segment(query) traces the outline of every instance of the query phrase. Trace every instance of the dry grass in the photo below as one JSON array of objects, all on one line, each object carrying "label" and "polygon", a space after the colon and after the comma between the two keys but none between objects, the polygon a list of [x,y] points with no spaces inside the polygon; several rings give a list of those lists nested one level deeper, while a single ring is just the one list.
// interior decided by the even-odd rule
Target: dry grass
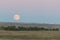
[{"label": "dry grass", "polygon": [[1,38],[5,39],[9,39],[14,40],[12,39],[17,40],[60,40],[60,31],[6,31],[2,30],[4,31],[0,31],[0,40]]}]

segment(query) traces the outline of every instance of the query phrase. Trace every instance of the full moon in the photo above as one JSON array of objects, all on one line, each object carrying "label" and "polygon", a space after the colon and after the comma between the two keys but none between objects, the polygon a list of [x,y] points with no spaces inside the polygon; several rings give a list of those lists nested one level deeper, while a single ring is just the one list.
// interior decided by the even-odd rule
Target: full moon
[{"label": "full moon", "polygon": [[19,20],[20,19],[20,15],[16,14],[15,16],[14,14],[14,20]]}]

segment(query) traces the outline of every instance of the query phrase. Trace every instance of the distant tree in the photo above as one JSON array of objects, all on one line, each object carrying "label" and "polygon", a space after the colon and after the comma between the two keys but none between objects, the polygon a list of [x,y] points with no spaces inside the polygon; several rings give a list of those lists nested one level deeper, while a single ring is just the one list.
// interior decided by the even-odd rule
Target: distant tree
[{"label": "distant tree", "polygon": [[59,31],[58,27],[57,29],[56,27],[56,31]]},{"label": "distant tree", "polygon": [[42,27],[42,28],[39,29],[44,30],[46,29]]},{"label": "distant tree", "polygon": [[15,31],[16,30],[16,26],[8,26],[8,30]]},{"label": "distant tree", "polygon": [[56,28],[51,29],[54,31],[58,31],[60,29]]},{"label": "distant tree", "polygon": [[45,31],[49,31],[50,30],[45,28]]}]

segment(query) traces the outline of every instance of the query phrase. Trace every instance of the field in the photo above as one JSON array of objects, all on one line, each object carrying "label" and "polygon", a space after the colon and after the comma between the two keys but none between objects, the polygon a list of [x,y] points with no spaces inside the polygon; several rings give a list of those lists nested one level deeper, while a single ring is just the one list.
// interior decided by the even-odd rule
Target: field
[{"label": "field", "polygon": [[0,40],[60,40],[60,31],[0,31]]}]

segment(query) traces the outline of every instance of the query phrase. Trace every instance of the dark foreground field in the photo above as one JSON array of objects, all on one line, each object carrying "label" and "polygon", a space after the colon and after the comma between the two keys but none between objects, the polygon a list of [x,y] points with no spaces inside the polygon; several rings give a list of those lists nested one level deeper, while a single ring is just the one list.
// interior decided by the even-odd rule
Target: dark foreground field
[{"label": "dark foreground field", "polygon": [[60,40],[60,31],[0,31],[0,40]]}]

